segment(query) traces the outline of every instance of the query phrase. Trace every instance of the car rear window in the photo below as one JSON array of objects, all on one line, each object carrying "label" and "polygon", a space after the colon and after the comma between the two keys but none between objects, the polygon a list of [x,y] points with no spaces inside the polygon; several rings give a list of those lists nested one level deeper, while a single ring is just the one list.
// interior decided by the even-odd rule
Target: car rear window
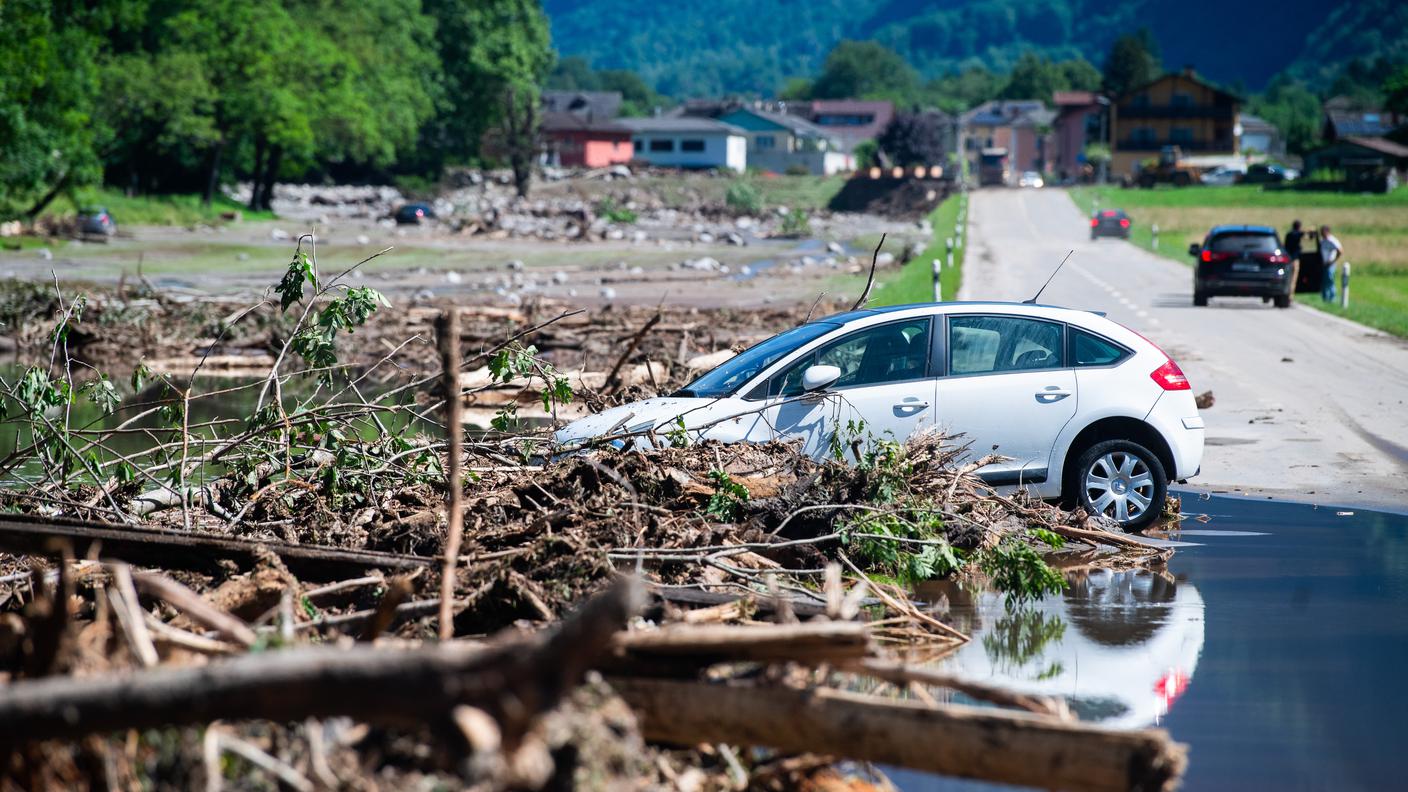
[{"label": "car rear window", "polygon": [[1113,365],[1129,355],[1128,351],[1114,343],[1077,328],[1070,327],[1071,355],[1076,367],[1086,367]]},{"label": "car rear window", "polygon": [[1259,252],[1274,252],[1280,248],[1279,241],[1274,234],[1252,233],[1233,233],[1220,235],[1213,238],[1210,248],[1213,252],[1224,253]]},{"label": "car rear window", "polygon": [[1102,217],[1108,218],[1117,217],[1119,214],[1119,212],[1114,210],[1105,210],[1100,213]]}]

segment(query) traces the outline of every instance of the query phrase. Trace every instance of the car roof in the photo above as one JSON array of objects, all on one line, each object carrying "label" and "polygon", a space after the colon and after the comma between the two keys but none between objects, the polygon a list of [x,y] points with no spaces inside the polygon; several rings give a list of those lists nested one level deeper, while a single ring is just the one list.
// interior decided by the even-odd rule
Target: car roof
[{"label": "car roof", "polygon": [[831,315],[812,320],[809,324],[826,323],[840,325],[852,322],[866,317],[879,316],[918,309],[974,307],[978,308],[989,307],[1040,309],[1047,311],[1067,311],[1083,314],[1091,314],[1104,317],[1104,312],[1069,308],[1055,305],[1006,301],[945,301],[943,302],[913,303],[854,310]]},{"label": "car roof", "polygon": [[1276,229],[1267,226],[1257,225],[1221,225],[1213,227],[1209,233],[1215,235],[1229,233],[1248,233],[1276,235]]}]

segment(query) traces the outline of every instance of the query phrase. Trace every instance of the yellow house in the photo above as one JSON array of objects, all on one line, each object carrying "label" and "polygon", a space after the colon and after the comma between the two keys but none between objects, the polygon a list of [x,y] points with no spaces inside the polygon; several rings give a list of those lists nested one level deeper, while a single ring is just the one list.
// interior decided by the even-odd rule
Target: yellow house
[{"label": "yellow house", "polygon": [[1178,73],[1169,73],[1118,98],[1110,109],[1111,174],[1116,175],[1133,175],[1144,160],[1157,159],[1163,146],[1179,146],[1185,156],[1205,156],[1234,155],[1238,153],[1237,127],[1240,121],[1240,100],[1235,96],[1199,79],[1191,68]]}]

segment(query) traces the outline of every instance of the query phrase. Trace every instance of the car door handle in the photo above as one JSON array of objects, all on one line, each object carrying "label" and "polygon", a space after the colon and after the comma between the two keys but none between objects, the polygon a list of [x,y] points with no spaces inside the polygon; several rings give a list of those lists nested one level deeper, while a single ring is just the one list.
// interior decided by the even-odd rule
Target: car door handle
[{"label": "car door handle", "polygon": [[1062,400],[1071,395],[1070,391],[1060,389],[1058,386],[1049,386],[1043,390],[1034,394],[1037,401],[1043,404],[1051,404]]},{"label": "car door handle", "polygon": [[914,415],[930,407],[929,402],[921,401],[915,397],[908,397],[900,403],[893,405],[893,409],[896,415],[901,416],[905,416]]}]

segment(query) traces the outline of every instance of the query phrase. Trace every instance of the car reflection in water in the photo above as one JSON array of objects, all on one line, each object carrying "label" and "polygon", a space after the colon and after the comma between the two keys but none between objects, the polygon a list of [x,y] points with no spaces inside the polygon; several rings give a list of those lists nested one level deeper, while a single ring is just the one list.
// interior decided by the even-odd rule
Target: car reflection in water
[{"label": "car reflection in water", "polygon": [[1114,728],[1137,728],[1158,724],[1191,682],[1204,641],[1204,603],[1195,587],[1168,575],[1143,571],[1093,570],[1070,574],[1066,593],[1007,612],[999,594],[983,593],[978,597],[973,640],[944,662],[946,668],[970,679],[991,682],[1017,691],[1062,697],[1081,720]]}]

